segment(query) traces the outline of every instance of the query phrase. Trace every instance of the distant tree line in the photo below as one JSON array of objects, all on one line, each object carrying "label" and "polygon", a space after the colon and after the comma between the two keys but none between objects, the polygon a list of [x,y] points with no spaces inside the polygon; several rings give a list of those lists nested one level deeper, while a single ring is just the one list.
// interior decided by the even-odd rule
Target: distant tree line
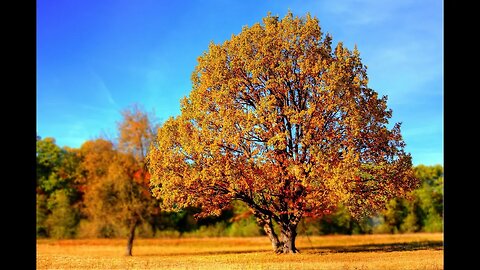
[{"label": "distant tree line", "polygon": [[[255,236],[265,234],[257,224],[255,218],[242,202],[234,202],[217,217],[196,218],[196,214],[200,213],[200,209],[188,208],[176,213],[163,212],[159,211],[159,201],[151,196],[149,188],[149,175],[145,167],[144,158],[149,147],[156,135],[157,126],[152,123],[153,115],[144,112],[141,108],[135,106],[122,112],[123,119],[118,125],[118,136],[115,140],[100,138],[87,141],[79,148],[59,147],[54,138],[37,136],[36,143],[36,232],[38,237],[61,238],[105,238],[128,237],[127,254],[130,253],[135,233],[142,237],[177,236]],[[340,204],[333,213],[319,218],[303,218],[298,227],[298,234],[308,235],[382,233],[427,232],[443,232],[443,167],[439,165],[431,166],[419,165],[414,168],[416,176],[421,182],[420,187],[410,193],[408,198],[393,199],[388,202],[384,211],[360,220],[355,220]]]}]

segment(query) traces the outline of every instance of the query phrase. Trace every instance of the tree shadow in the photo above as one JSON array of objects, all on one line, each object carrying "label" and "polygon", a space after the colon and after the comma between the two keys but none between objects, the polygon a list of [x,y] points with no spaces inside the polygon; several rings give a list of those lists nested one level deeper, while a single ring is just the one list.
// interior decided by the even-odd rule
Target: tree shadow
[{"label": "tree shadow", "polygon": [[[317,254],[340,253],[372,252],[385,252],[404,251],[427,250],[443,250],[443,241],[423,241],[419,242],[397,243],[373,244],[368,244],[348,246],[315,246],[299,248],[300,253]],[[259,253],[268,252],[275,253],[270,249],[235,250],[225,251],[206,251],[196,252],[192,248],[191,252],[177,252],[158,254],[148,254],[136,255],[140,257],[145,256],[204,256],[217,255],[240,254]]]},{"label": "tree shadow", "polygon": [[404,251],[427,250],[443,250],[443,241],[422,241],[418,242],[398,243],[371,244],[367,244],[348,246],[315,246],[303,248],[299,251],[306,251],[309,253],[318,253],[322,254],[327,253],[344,253],[367,252],[385,252]]},{"label": "tree shadow", "polygon": [[239,254],[257,253],[270,252],[274,252],[270,249],[265,249],[245,250],[241,250],[219,251],[207,251],[197,252],[193,249],[192,248],[192,252],[183,252],[161,253],[163,254],[155,253],[150,253],[138,255],[135,256],[141,257],[146,256],[146,257],[151,256],[162,256],[166,257],[183,256],[201,256],[218,255]]}]

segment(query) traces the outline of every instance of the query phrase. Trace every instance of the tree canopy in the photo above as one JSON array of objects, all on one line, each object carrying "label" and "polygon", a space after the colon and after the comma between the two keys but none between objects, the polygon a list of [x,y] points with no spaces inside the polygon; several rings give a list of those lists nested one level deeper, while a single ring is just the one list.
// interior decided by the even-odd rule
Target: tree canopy
[{"label": "tree canopy", "polygon": [[[148,152],[148,163],[151,174],[151,186],[153,194],[160,199],[164,210],[178,210],[190,206],[200,206],[203,212],[198,216],[217,215],[235,199],[245,202],[271,239],[273,248],[280,253],[296,252],[295,243],[296,227],[303,216],[320,216],[330,213],[340,202],[356,217],[380,208],[391,198],[401,195],[414,188],[417,183],[412,168],[410,155],[404,151],[405,144],[401,136],[399,123],[388,127],[392,112],[387,106],[387,96],[379,97],[378,93],[368,87],[367,73],[357,49],[349,50],[339,43],[332,49],[332,37],[322,32],[318,19],[310,16],[299,18],[290,13],[282,19],[269,15],[263,19],[263,23],[243,28],[241,32],[222,44],[211,43],[207,51],[198,58],[198,63],[192,75],[193,88],[189,96],[181,100],[181,115],[166,121],[159,130],[155,146]],[[273,229],[272,220],[279,224],[281,234],[279,238]]]}]

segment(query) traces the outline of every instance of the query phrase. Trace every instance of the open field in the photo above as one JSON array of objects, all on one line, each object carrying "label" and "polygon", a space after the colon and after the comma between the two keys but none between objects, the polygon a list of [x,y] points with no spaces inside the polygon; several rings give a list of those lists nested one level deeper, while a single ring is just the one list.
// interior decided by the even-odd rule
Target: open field
[{"label": "open field", "polygon": [[126,239],[61,240],[37,239],[37,269],[210,269],[351,269],[443,269],[443,233],[434,234],[422,233],[420,234],[385,235],[331,236],[318,236],[312,237],[298,236],[296,244],[302,253],[291,255],[277,255],[273,253],[267,237],[237,238],[192,238],[158,239],[135,239],[133,250],[133,257],[127,257],[123,255],[126,243]]}]

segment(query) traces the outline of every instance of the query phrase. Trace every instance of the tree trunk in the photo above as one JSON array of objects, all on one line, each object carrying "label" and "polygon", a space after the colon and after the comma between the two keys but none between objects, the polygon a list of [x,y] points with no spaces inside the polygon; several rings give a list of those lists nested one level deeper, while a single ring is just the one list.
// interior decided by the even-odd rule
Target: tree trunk
[{"label": "tree trunk", "polygon": [[270,220],[266,222],[265,223],[263,227],[265,232],[269,238],[271,242],[273,251],[278,252],[276,251],[280,248],[281,244],[278,238],[278,237],[274,231],[272,221]]},{"label": "tree trunk", "polygon": [[257,210],[253,210],[253,213],[256,218],[258,224],[262,227],[269,238],[271,242],[272,246],[274,252],[279,253],[297,253],[299,252],[295,245],[296,236],[297,236],[296,230],[298,223],[303,215],[298,215],[293,219],[285,219],[284,222],[279,222],[281,229],[281,239],[279,239],[273,228],[272,216],[261,213]]},{"label": "tree trunk", "polygon": [[133,241],[134,241],[135,234],[135,230],[138,224],[138,221],[136,221],[131,225],[127,242],[126,253],[125,255],[128,256],[132,256]]},{"label": "tree trunk", "polygon": [[271,218],[269,218],[258,213],[259,212],[253,212],[256,217],[257,223],[262,227],[269,238],[271,242],[273,251],[276,252],[280,248],[281,244],[276,233],[275,232],[273,228],[273,224]]},{"label": "tree trunk", "polygon": [[297,237],[296,229],[297,225],[293,225],[289,224],[291,225],[282,226],[281,235],[281,245],[277,251],[277,253],[295,253],[299,252],[295,245],[296,235]]}]

